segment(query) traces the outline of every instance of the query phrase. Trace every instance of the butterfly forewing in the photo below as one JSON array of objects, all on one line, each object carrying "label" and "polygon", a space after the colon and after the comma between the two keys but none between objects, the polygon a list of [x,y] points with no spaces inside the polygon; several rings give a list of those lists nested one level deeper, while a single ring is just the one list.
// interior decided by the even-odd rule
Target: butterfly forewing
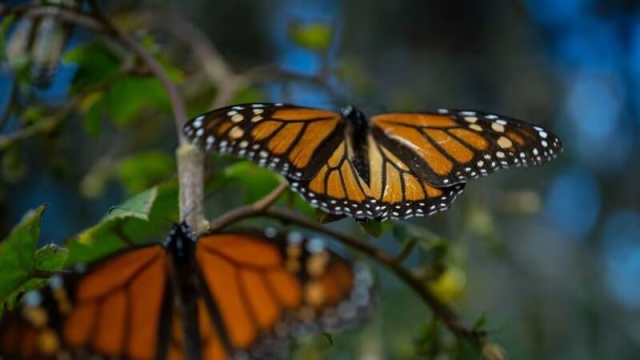
[{"label": "butterfly forewing", "polygon": [[341,139],[342,128],[339,114],[328,111],[277,103],[266,103],[264,104],[242,104],[223,108],[198,116],[187,123],[184,129],[185,134],[196,144],[207,150],[212,150],[246,158],[254,161],[260,165],[273,169],[286,176],[298,179],[313,175],[330,153],[320,149],[332,149]]},{"label": "butterfly forewing", "polygon": [[543,128],[504,116],[474,111],[441,110],[437,112],[413,113],[392,113],[373,116],[371,120],[374,136],[399,158],[406,159],[409,166],[419,176],[435,186],[446,186],[465,182],[491,173],[501,168],[537,165],[555,158],[563,146],[558,137]]}]

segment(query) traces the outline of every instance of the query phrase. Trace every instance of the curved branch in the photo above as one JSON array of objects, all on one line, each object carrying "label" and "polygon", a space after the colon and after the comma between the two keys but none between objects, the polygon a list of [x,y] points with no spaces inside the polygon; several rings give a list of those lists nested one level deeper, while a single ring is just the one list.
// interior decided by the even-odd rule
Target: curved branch
[{"label": "curved branch", "polygon": [[218,230],[247,217],[260,214],[266,211],[280,196],[288,187],[287,183],[282,183],[277,187],[273,191],[257,201],[251,204],[234,209],[220,216],[210,223],[210,230]]},{"label": "curved branch", "polygon": [[167,92],[168,96],[170,100],[177,129],[177,133],[181,143],[187,142],[182,133],[182,128],[187,120],[187,112],[183,101],[175,85],[170,79],[167,73],[159,62],[137,42],[119,30],[102,11],[96,0],[89,0],[89,5],[94,14],[99,20],[106,30],[108,34],[121,43],[126,48],[127,48],[137,55],[149,68],[160,81]]}]

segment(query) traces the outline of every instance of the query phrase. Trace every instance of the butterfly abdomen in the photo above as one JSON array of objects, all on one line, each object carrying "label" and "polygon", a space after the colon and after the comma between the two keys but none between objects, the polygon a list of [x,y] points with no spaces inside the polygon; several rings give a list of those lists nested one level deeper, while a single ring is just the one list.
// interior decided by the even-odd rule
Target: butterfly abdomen
[{"label": "butterfly abdomen", "polygon": [[351,160],[358,174],[369,187],[370,185],[370,171],[368,153],[368,136],[370,135],[371,129],[368,124],[368,120],[364,113],[351,106],[347,106],[342,110],[342,114],[347,123],[346,130],[346,137],[350,138],[353,154],[352,152]]}]

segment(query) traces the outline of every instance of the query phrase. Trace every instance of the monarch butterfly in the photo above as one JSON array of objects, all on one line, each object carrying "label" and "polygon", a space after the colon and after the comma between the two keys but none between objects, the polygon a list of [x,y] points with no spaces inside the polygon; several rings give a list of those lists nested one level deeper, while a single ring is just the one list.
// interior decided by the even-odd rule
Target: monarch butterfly
[{"label": "monarch butterfly", "polygon": [[272,359],[278,356],[289,338],[316,330],[331,330],[351,322],[362,315],[370,306],[372,280],[365,267],[349,262],[325,248],[321,240],[305,238],[299,231],[283,236],[270,227],[262,235],[250,232],[219,233],[196,238],[185,224],[175,225],[164,243],[138,247],[115,254],[92,265],[82,274],[73,273],[53,277],[45,290],[26,293],[22,306],[6,313],[0,323],[0,359],[48,359],[109,358],[144,359]]},{"label": "monarch butterfly", "polygon": [[184,126],[184,133],[193,143],[206,150],[213,150],[251,159],[284,175],[294,190],[300,193],[312,205],[332,214],[353,216],[358,220],[374,219],[381,220],[423,216],[447,209],[463,189],[466,181],[490,174],[500,168],[541,164],[555,157],[561,151],[562,145],[558,137],[543,128],[504,116],[474,111],[441,110],[415,113],[384,113],[368,118],[360,111],[350,106],[345,107],[341,113],[278,103],[256,103],[224,107],[193,118]]}]

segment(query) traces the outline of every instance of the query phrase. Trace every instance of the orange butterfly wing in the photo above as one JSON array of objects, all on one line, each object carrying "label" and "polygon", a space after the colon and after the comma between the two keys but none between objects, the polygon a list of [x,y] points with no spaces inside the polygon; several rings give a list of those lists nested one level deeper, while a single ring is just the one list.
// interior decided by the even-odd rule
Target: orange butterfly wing
[{"label": "orange butterfly wing", "polygon": [[[162,327],[164,321],[159,315],[168,304],[165,295],[167,291],[167,272],[169,258],[161,246],[154,245],[118,254],[96,264],[85,275],[74,274],[53,277],[48,288],[40,292],[31,292],[26,295],[25,305],[18,309],[7,313],[0,324],[0,338],[4,339],[0,344],[0,353],[9,359],[51,359],[59,356],[77,358],[98,354],[108,356],[134,358],[154,358],[162,340],[158,329]],[[18,341],[4,340],[18,335]]]},{"label": "orange butterfly wing", "polygon": [[185,125],[184,132],[195,144],[207,150],[213,150],[246,158],[254,161],[260,165],[273,169],[286,176],[293,178],[303,178],[314,174],[342,137],[342,127],[340,114],[333,112],[284,104],[273,103],[271,104],[244,104],[231,106],[215,110],[192,119]]},{"label": "orange butterfly wing", "polygon": [[370,120],[374,136],[378,142],[382,144],[398,157],[404,160],[414,173],[434,186],[449,186],[487,175],[501,168],[537,165],[555,158],[561,151],[562,145],[558,137],[543,128],[504,116],[474,111],[441,110],[437,112],[411,113],[391,113],[372,116]]},{"label": "orange butterfly wing", "polygon": [[[223,345],[233,356],[256,358],[275,356],[281,353],[290,337],[321,329],[330,330],[351,322],[361,316],[370,306],[371,280],[366,270],[353,266],[323,246],[321,241],[304,239],[300,233],[290,233],[286,240],[269,229],[266,233],[271,239],[253,234],[222,234],[203,237],[198,242],[196,253],[201,275],[208,293],[203,297],[213,325],[219,328]],[[215,348],[219,344],[213,341]]]},{"label": "orange butterfly wing", "polygon": [[42,291],[27,293],[24,306],[6,313],[0,322],[0,356],[6,359],[28,359],[81,358],[99,356],[145,359],[184,359],[195,343],[203,358],[218,360],[233,358],[277,356],[285,347],[289,338],[309,331],[322,329],[329,330],[353,321],[370,307],[371,278],[365,270],[355,267],[324,247],[318,240],[306,240],[298,233],[291,233],[287,241],[272,230],[267,231],[271,238],[245,233],[216,234],[203,237],[196,242],[194,253],[181,259],[170,245],[141,247],[114,255],[93,265],[83,274],[70,274],[52,279],[50,286]]}]

